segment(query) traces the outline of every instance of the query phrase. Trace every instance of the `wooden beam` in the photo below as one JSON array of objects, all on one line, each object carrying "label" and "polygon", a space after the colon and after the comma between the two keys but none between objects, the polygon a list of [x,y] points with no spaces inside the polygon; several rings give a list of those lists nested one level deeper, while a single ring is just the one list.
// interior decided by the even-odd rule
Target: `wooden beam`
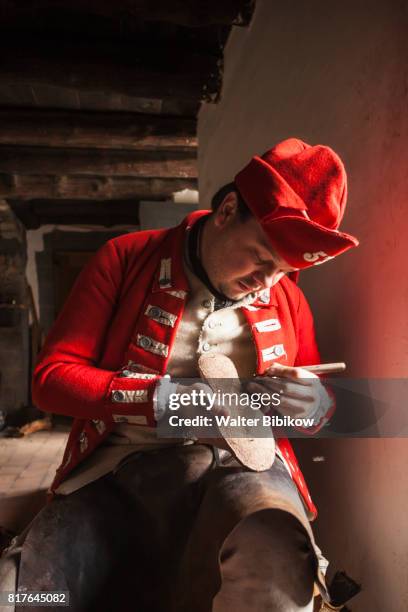
[{"label": "wooden beam", "polygon": [[127,113],[76,112],[29,110],[16,110],[2,109],[0,113],[0,144],[13,145],[98,148],[102,149],[117,148],[143,150],[147,149],[186,150],[193,150],[197,147],[196,126],[196,119],[191,119]]},{"label": "wooden beam", "polygon": [[[28,201],[22,201],[22,206],[29,206],[37,215],[50,215],[54,214],[63,215],[68,213],[85,214],[96,214],[100,212],[118,214],[130,214],[134,216],[139,214],[139,202],[132,198],[130,199],[90,200],[68,199],[57,200],[41,199],[35,199]],[[14,203],[15,201],[8,200],[8,202]]]},{"label": "wooden beam", "polygon": [[0,197],[25,200],[35,198],[58,199],[87,199],[100,200],[116,198],[125,199],[133,198],[137,200],[163,200],[169,198],[176,191],[187,189],[197,189],[197,180],[189,178],[184,179],[156,178],[111,177],[91,176],[59,176],[4,174],[0,174]]},{"label": "wooden beam", "polygon": [[197,161],[194,153],[111,150],[85,149],[69,149],[45,147],[0,146],[0,173],[7,174],[36,175],[91,175],[137,177],[184,178],[197,178]]},{"label": "wooden beam", "polygon": [[69,0],[32,0],[28,2],[19,2],[15,0],[0,0],[0,14],[2,22],[6,21],[8,26],[17,24],[22,21],[26,22],[30,20],[34,23],[39,19],[44,20],[44,11],[51,16],[63,10],[76,14],[96,15],[109,18],[128,14],[136,17],[142,21],[163,21],[193,27],[199,27],[211,25],[227,25],[235,22],[240,23],[248,23],[256,0],[208,0],[204,1],[190,0],[154,0],[115,0]]},{"label": "wooden beam", "polygon": [[117,226],[130,226],[134,227],[139,225],[138,218],[133,215],[127,214],[103,214],[105,213],[91,214],[68,213],[64,216],[50,215],[42,215],[39,219],[40,223],[39,228],[43,225],[72,225],[76,226],[80,225],[85,226],[98,226],[111,228]]},{"label": "wooden beam", "polygon": [[17,45],[12,45],[0,40],[1,65],[0,70],[0,87],[29,84],[33,87],[47,85],[69,91],[76,90],[87,92],[112,93],[136,97],[166,99],[170,98],[185,99],[200,99],[209,98],[219,91],[220,79],[219,56],[189,52],[184,49],[166,47],[162,49],[154,45],[149,49],[133,44],[109,44],[91,45],[82,43],[50,41],[43,42],[26,40]]},{"label": "wooden beam", "polygon": [[100,201],[92,200],[33,200],[29,201],[17,200],[8,200],[10,207],[27,229],[35,229],[45,224],[76,224],[99,225],[109,227],[116,225],[131,225],[136,226],[140,224],[139,215],[139,201],[133,200],[104,200]]}]

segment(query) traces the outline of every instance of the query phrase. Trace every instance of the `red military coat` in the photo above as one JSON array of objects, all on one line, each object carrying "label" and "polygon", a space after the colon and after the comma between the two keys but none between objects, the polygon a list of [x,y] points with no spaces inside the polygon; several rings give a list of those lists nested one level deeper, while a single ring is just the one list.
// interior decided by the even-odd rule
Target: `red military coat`
[{"label": "red military coat", "polygon": [[[189,290],[189,286],[183,270],[183,250],[186,228],[209,211],[197,211],[190,215],[176,228],[130,233],[108,241],[96,254],[81,273],[38,358],[33,377],[33,401],[43,411],[73,416],[74,420],[61,465],[58,469],[50,491],[55,490],[71,471],[103,442],[122,415],[133,415],[132,422],[145,426],[155,426],[152,400],[157,381],[165,372]],[[275,361],[290,365],[303,365],[319,363],[312,316],[302,292],[292,281],[285,277],[243,311],[251,330],[257,353],[257,371],[260,375]],[[279,439],[278,446],[313,519],[317,514],[291,445],[287,439]],[[132,376],[126,377],[130,363],[133,371]]]}]

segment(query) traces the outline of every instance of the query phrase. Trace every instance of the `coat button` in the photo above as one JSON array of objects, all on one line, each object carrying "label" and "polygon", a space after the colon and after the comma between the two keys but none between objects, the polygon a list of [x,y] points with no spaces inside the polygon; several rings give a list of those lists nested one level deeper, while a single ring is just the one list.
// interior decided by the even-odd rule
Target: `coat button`
[{"label": "coat button", "polygon": [[207,299],[206,299],[202,302],[202,306],[207,309],[211,308],[211,304],[212,304],[211,300]]},{"label": "coat button", "polygon": [[123,402],[125,398],[125,394],[123,391],[117,390],[113,392],[112,397],[113,401],[116,402]]},{"label": "coat button", "polygon": [[98,433],[101,435],[105,432],[106,428],[105,424],[102,420],[98,419],[92,419],[92,423],[93,423]]},{"label": "coat button", "polygon": [[156,307],[152,307],[151,309],[150,307],[149,315],[152,317],[157,318],[161,316],[161,311],[160,309]]},{"label": "coat button", "polygon": [[146,349],[146,348],[150,347],[151,343],[150,339],[144,336],[143,335],[140,339],[139,343],[141,347]]},{"label": "coat button", "polygon": [[210,350],[211,349],[211,345],[207,342],[205,342],[202,346],[202,350],[206,352]]},{"label": "coat button", "polygon": [[86,451],[88,447],[88,440],[87,436],[84,431],[80,433],[79,439],[80,451],[81,453]]},{"label": "coat button", "polygon": [[274,350],[274,352],[277,356],[281,356],[285,354],[285,350],[283,346],[281,345],[277,345]]},{"label": "coat button", "polygon": [[217,325],[216,321],[212,320],[210,322],[209,320],[208,326],[210,329],[214,329]]}]

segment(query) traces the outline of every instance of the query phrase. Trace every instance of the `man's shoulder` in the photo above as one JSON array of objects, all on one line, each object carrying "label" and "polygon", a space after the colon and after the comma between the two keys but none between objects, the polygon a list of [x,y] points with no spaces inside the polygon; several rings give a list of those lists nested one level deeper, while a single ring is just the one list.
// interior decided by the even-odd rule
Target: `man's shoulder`
[{"label": "man's shoulder", "polygon": [[299,298],[299,296],[303,293],[299,286],[292,280],[289,277],[285,275],[280,280],[278,284],[288,296]]},{"label": "man's shoulder", "polygon": [[194,211],[182,220],[180,224],[169,228],[143,230],[127,233],[111,239],[107,244],[113,245],[119,255],[139,254],[146,250],[157,250],[161,244],[169,245],[170,243],[177,244],[182,240],[189,225],[193,223],[201,216],[210,213],[206,210]]},{"label": "man's shoulder", "polygon": [[303,308],[309,308],[308,301],[302,289],[292,280],[289,277],[285,276],[278,282],[279,289],[283,298],[293,306],[299,313],[305,309]]},{"label": "man's shoulder", "polygon": [[168,237],[171,241],[171,233],[176,228],[145,230],[126,233],[110,239],[104,245],[102,249],[106,254],[109,261],[116,261],[125,267],[137,265],[141,258],[145,259],[149,257],[154,253],[160,253],[163,244],[168,242]]},{"label": "man's shoulder", "polygon": [[174,228],[167,229],[161,229],[145,230],[126,233],[111,239],[108,242],[114,246],[119,253],[125,253],[129,251],[142,250],[150,246],[155,246],[161,243]]}]

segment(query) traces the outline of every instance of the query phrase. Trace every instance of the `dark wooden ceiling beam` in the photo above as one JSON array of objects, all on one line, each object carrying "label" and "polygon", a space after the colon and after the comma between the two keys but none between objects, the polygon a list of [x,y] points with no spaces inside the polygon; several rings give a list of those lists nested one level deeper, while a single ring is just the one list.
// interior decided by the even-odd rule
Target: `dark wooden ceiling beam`
[{"label": "dark wooden ceiling beam", "polygon": [[180,178],[197,178],[197,161],[195,153],[171,152],[112,150],[69,148],[71,149],[46,147],[0,146],[0,173],[7,174],[36,175],[74,175],[140,177]]},{"label": "dark wooden ceiling beam", "polygon": [[114,177],[88,176],[57,176],[35,175],[0,174],[0,198],[21,199],[45,198],[50,199],[90,199],[99,200],[115,198],[122,199],[133,198],[137,200],[163,200],[169,198],[174,192],[185,189],[197,189],[197,180],[189,178],[185,179],[157,178]]},{"label": "dark wooden ceiling beam", "polygon": [[45,111],[41,110],[16,110],[2,109],[0,113],[0,144],[12,145],[100,148],[133,149],[139,150],[154,149],[179,150],[193,149],[197,148],[196,120],[179,117],[162,117],[158,115],[123,113]]},{"label": "dark wooden ceiling beam", "polygon": [[131,44],[88,44],[73,42],[44,41],[26,40],[15,46],[0,40],[1,63],[0,68],[0,87],[5,87],[28,84],[32,87],[46,85],[68,90],[102,93],[114,93],[128,96],[162,100],[172,98],[191,100],[209,99],[219,92],[221,80],[220,56],[196,53],[190,50],[167,47],[162,49],[152,43],[151,49]]},{"label": "dark wooden ceiling beam", "polygon": [[[59,215],[63,215],[69,212],[79,214],[89,214],[99,212],[111,212],[123,214],[128,213],[137,214],[139,210],[139,202],[132,198],[130,199],[90,200],[72,199],[51,200],[47,199],[35,199],[28,201],[20,201],[22,206],[31,208],[35,214],[46,215],[51,215],[55,213]],[[8,200],[8,202],[14,204],[16,200]]]},{"label": "dark wooden ceiling beam", "polygon": [[0,17],[2,22],[6,21],[9,26],[24,20],[25,22],[42,18],[45,11],[51,13],[63,10],[68,10],[73,13],[103,16],[108,18],[128,14],[145,21],[161,21],[193,27],[239,23],[248,23],[253,10],[254,0],[171,0],[153,0],[82,0],[32,0],[28,2],[22,2],[18,0],[0,0]]},{"label": "dark wooden ceiling beam", "polygon": [[139,201],[131,199],[132,200],[33,200],[29,201],[19,200],[7,200],[10,207],[27,229],[36,229],[44,224],[66,224],[71,225],[78,224],[99,225],[109,227],[116,225],[139,225]]},{"label": "dark wooden ceiling beam", "polygon": [[37,228],[46,225],[71,225],[76,226],[81,225],[106,227],[125,226],[136,226],[140,225],[139,221],[137,216],[130,214],[114,214],[116,213],[108,214],[104,213],[82,214],[72,212],[64,215],[65,216],[49,215],[41,215],[39,218],[39,223]]}]

